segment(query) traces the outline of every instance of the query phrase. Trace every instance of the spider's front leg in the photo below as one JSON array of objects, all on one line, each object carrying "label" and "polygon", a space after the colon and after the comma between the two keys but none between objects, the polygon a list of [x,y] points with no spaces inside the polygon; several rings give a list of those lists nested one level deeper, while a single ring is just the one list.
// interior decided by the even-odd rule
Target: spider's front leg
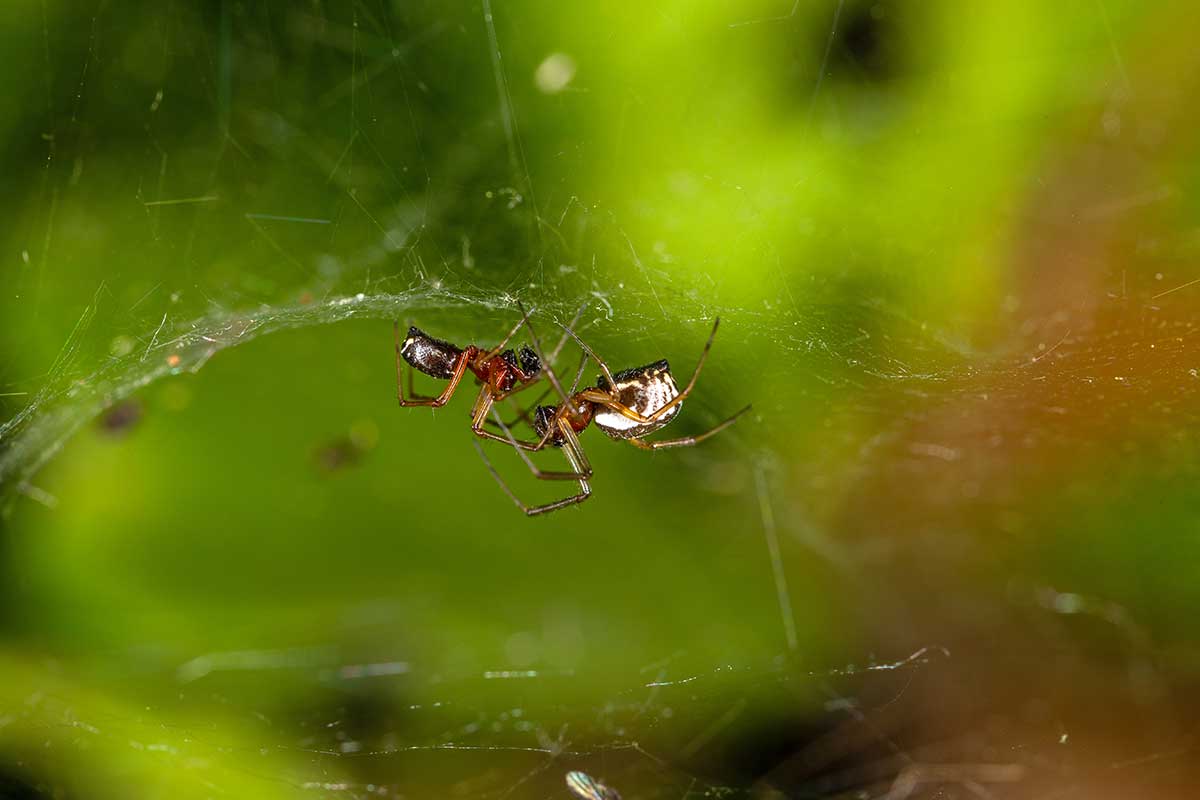
[{"label": "spider's front leg", "polygon": [[[491,387],[486,384],[482,386],[472,411],[472,419],[471,430],[478,437],[507,444],[519,450],[535,452],[547,447],[550,437],[546,435],[536,442],[529,442],[516,439],[508,428],[500,421],[500,425],[506,436],[500,436],[484,428],[489,413],[494,413],[494,404],[497,396],[493,393]],[[496,420],[499,421],[499,417],[496,413]]]}]

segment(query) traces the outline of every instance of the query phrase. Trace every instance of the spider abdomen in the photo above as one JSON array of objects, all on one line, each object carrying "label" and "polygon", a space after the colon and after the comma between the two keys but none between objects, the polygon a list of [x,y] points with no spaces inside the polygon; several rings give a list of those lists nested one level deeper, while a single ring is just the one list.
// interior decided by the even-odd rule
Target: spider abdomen
[{"label": "spider abdomen", "polygon": [[[648,365],[622,371],[612,376],[620,403],[643,417],[652,416],[678,396],[679,391],[666,360],[661,360]],[[683,404],[679,402],[650,422],[641,422],[603,406],[597,406],[594,418],[595,425],[613,439],[630,439],[641,438],[661,428],[673,419]],[[598,381],[598,387],[603,390],[609,390],[608,381],[602,376]]]},{"label": "spider abdomen", "polygon": [[463,351],[451,343],[431,337],[412,325],[400,349],[400,354],[408,364],[425,374],[438,379],[449,379],[453,376],[456,363]]}]

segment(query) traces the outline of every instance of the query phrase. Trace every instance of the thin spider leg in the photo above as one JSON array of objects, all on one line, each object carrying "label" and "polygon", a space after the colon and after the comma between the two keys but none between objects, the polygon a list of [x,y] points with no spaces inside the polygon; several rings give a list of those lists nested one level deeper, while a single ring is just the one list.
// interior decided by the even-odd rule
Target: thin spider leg
[{"label": "thin spider leg", "polygon": [[[483,427],[489,411],[493,411],[496,397],[489,386],[485,384],[481,388],[472,410],[472,420],[471,429],[474,434],[480,437],[497,441],[512,445],[515,449],[536,451],[544,448],[548,444],[550,431],[537,442],[528,442],[516,440],[507,428],[503,428],[506,436],[502,437],[488,431]],[[500,416],[496,413],[497,421]]]},{"label": "thin spider leg", "polygon": [[543,371],[564,404],[569,403],[569,397],[563,390],[562,386],[557,377],[550,362],[545,357],[537,336],[529,319],[529,315],[518,300],[518,306],[524,315],[524,321],[531,339],[531,344],[543,367]]},{"label": "thin spider leg", "polygon": [[610,381],[610,392],[595,389],[581,393],[581,398],[603,405],[629,419],[642,424],[654,422],[683,401],[691,392],[705,363],[719,325],[719,318],[717,318],[690,380],[685,388],[675,397],[648,415],[643,415],[623,404],[616,398],[614,384]]},{"label": "thin spider leg", "polygon": [[398,403],[403,407],[417,406],[438,408],[444,406],[453,395],[466,370],[469,363],[468,352],[464,351],[459,357],[454,371],[446,387],[436,398],[410,398],[406,399],[401,395]]},{"label": "thin spider leg", "polygon": [[[691,392],[705,363],[719,327],[720,317],[714,318],[714,324],[690,380],[685,388],[675,400],[675,402],[679,402],[685,396]],[[661,413],[662,409],[655,413]]]},{"label": "thin spider leg", "polygon": [[[471,430],[478,437],[508,444],[519,450],[526,450],[535,452],[545,448],[551,439],[552,429],[548,429],[546,435],[535,442],[524,441],[515,439],[507,427],[501,426],[507,436],[501,436],[487,430],[483,427],[488,413],[494,408],[494,397],[487,386],[483,386],[473,409]],[[495,416],[498,422],[500,417],[496,412]]]},{"label": "thin spider leg", "polygon": [[[475,404],[470,413],[470,431],[480,438],[495,441],[502,441],[507,445],[511,445],[517,450],[526,450],[534,452],[544,449],[550,441],[552,431],[547,428],[546,435],[537,441],[523,441],[516,439],[500,419],[500,415],[496,408],[496,399],[489,386],[480,386],[479,397],[475,399]],[[487,420],[488,411],[492,411],[504,432],[503,438],[485,429],[484,424]]]},{"label": "thin spider leg", "polygon": [[[574,470],[590,474],[591,469],[576,436],[568,424],[564,421],[560,423],[565,439],[563,452]],[[582,478],[578,481],[580,489],[579,493],[556,501],[532,508],[525,509],[526,516],[531,516],[554,511],[586,501],[591,495],[590,485],[587,479]]]},{"label": "thin spider leg", "polygon": [[[473,408],[471,429],[473,433],[482,438],[498,441],[508,444],[519,450],[537,451],[546,447],[549,440],[549,435],[542,437],[538,442],[528,442],[515,439],[507,427],[502,428],[507,436],[500,436],[484,429],[484,424],[489,411],[494,411],[495,396],[491,392],[489,387],[485,385],[481,389]],[[497,411],[495,412],[496,420],[500,419]]]},{"label": "thin spider leg", "polygon": [[491,391],[489,385],[481,385],[479,393],[471,409],[472,427],[473,430],[482,424],[482,422],[493,407],[494,401],[494,396]]},{"label": "thin spider leg", "polygon": [[578,386],[582,379],[586,366],[588,357],[585,352],[581,357],[579,366],[571,386],[570,392],[572,396],[577,392]]},{"label": "thin spider leg", "polygon": [[454,394],[470,363],[470,351],[463,351],[459,358],[452,376],[448,384],[441,394],[429,402],[429,406],[438,407],[444,406]]},{"label": "thin spider leg", "polygon": [[515,494],[499,474],[486,455],[483,449],[479,442],[472,442],[472,443],[481,459],[495,481],[518,508],[528,515],[529,507],[524,504]]},{"label": "thin spider leg", "polygon": [[[531,507],[522,502],[500,476],[486,455],[481,445],[477,442],[472,443],[493,478],[516,506],[528,516],[537,515],[582,502],[590,496],[591,491],[586,479],[579,479],[581,493],[544,505]],[[568,454],[568,461],[572,456]]]},{"label": "thin spider leg", "polygon": [[599,366],[611,390],[615,392],[615,387],[616,383],[610,370],[605,361],[598,356],[593,349],[576,334],[570,327],[565,326],[559,325],[564,328],[565,333],[575,340],[587,356],[591,357]]},{"label": "thin spider leg", "polygon": [[752,406],[748,405],[730,417],[707,431],[701,434],[673,439],[647,442],[636,438],[626,439],[629,443],[641,449],[654,450],[695,445],[731,426],[737,419],[750,410]]},{"label": "thin spider leg", "polygon": [[399,327],[398,322],[394,322],[394,329],[397,377],[397,394],[399,405],[403,407],[440,407],[445,405],[453,394],[462,378],[469,364],[469,351],[463,351],[457,359],[453,373],[445,389],[436,397],[416,395],[412,388],[412,369],[408,370],[409,395],[406,399],[403,389],[402,372],[404,363],[400,353]]},{"label": "thin spider leg", "polygon": [[[505,397],[518,415],[511,421],[504,424],[508,427],[511,428],[523,422],[532,426],[532,421],[529,415],[553,389],[547,386],[540,395],[527,406],[522,407],[511,397],[511,393]],[[484,425],[496,425],[496,422],[490,418],[484,421]]]},{"label": "thin spider leg", "polygon": [[410,400],[432,400],[434,396],[418,394],[415,389],[413,374],[415,371],[410,365],[405,371],[407,387],[407,398]]},{"label": "thin spider leg", "polygon": [[563,450],[575,471],[590,476],[594,473],[576,433],[567,420],[563,419],[558,423],[564,439]]},{"label": "thin spider leg", "polygon": [[[576,312],[567,327],[569,330],[573,330],[581,318],[584,312],[590,305],[590,301],[585,301]],[[562,349],[565,345],[569,338],[568,334],[565,331],[558,343],[550,355],[550,361],[556,361]]]},{"label": "thin spider leg", "polygon": [[[485,360],[490,358],[501,352],[512,338],[527,321],[527,316],[523,312],[523,316],[501,341],[500,343],[490,350],[483,354]],[[529,313],[532,314],[535,308],[531,308]]]},{"label": "thin spider leg", "polygon": [[528,452],[536,452],[545,448],[549,443],[552,437],[553,430],[548,430],[546,435],[534,443],[522,440],[518,440],[496,434],[481,427],[477,428],[472,427],[472,430],[478,437],[492,441],[496,441],[516,447],[518,449]]},{"label": "thin spider leg", "polygon": [[[510,444],[513,445],[518,455],[535,477],[542,480],[583,480],[591,477],[592,473],[590,465],[584,456],[582,460],[584,471],[544,471],[537,467],[529,457],[518,445],[511,432],[500,420],[497,412],[493,411],[496,421],[501,427]],[[568,424],[564,421],[561,426],[569,428]],[[580,448],[578,454],[583,455]]]}]

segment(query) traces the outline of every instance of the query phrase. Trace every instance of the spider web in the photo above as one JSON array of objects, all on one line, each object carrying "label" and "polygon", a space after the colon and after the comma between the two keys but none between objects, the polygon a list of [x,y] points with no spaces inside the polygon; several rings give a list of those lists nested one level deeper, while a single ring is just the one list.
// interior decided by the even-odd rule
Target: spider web
[{"label": "spider web", "polygon": [[[1186,272],[1114,273],[1046,293],[1039,307],[1017,290],[996,299],[1005,333],[987,342],[961,310],[913,299],[901,272],[926,256],[918,243],[865,254],[822,241],[847,260],[802,271],[756,200],[744,202],[746,235],[727,246],[770,266],[745,278],[722,252],[698,259],[685,242],[647,235],[644,216],[671,228],[674,210],[626,204],[589,179],[602,147],[573,149],[588,133],[546,119],[589,115],[533,102],[589,89],[534,21],[485,1],[481,7],[248,4],[177,5],[142,17],[102,4],[81,18],[49,2],[20,26],[19,57],[39,75],[13,95],[37,109],[3,130],[25,199],[9,201],[17,291],[0,302],[6,330],[0,434],[6,647],[0,671],[0,794],[339,797],[567,797],[564,775],[580,769],[628,797],[1035,797],[1105,788],[1170,794],[1194,779],[1189,728],[1188,589],[1132,589],[1097,566],[1124,557],[1125,524],[1150,523],[1162,508],[1186,518],[1195,447],[1177,434],[1195,427],[1194,311]],[[752,399],[756,410],[711,447],[637,465],[597,452],[609,494],[539,535],[511,510],[468,451],[387,478],[388,493],[354,494],[343,477],[369,484],[379,454],[439,447],[453,435],[441,419],[405,417],[402,438],[374,420],[393,392],[389,322],[407,318],[452,341],[488,341],[512,326],[518,299],[532,308],[542,337],[585,305],[580,331],[618,364],[670,354],[681,376],[715,315],[722,329],[685,423],[696,433]],[[163,467],[202,487],[193,496],[144,472],[127,505],[201,504],[226,452],[264,468],[237,493],[276,506],[309,504],[276,491],[293,452],[246,444],[239,403],[282,386],[287,405],[314,405],[302,422],[326,431],[317,459],[347,510],[309,525],[314,544],[271,535],[285,524],[242,509],[202,532],[163,527],[140,539],[141,518],[82,519],[77,509],[109,513],[94,495],[127,487],[84,477],[92,461],[129,466],[95,445],[108,433],[130,446],[182,396],[208,432],[219,419],[236,432],[191,451],[183,430],[150,441],[185,452]],[[801,132],[814,137],[845,43],[833,34],[864,23],[841,1],[816,10],[753,8],[720,21],[723,36],[812,33],[816,56],[798,101]],[[287,375],[354,365],[369,350],[362,384],[320,383],[332,406]],[[399,543],[364,536],[374,505],[416,519]],[[1137,191],[1089,207],[1099,221],[1173,197],[1172,191]],[[682,197],[743,196],[721,176],[673,175]],[[463,483],[476,506],[443,524],[420,507]],[[385,588],[370,561],[415,562],[411,595]],[[260,537],[309,555],[279,566],[240,540]],[[452,639],[491,636],[462,620],[498,619],[499,644],[470,652]],[[508,581],[526,558],[539,568],[505,583],[467,560],[495,560]],[[364,406],[348,435],[318,419]],[[250,574],[275,585],[256,594],[235,583]],[[1103,7],[1091,24],[1110,43],[1112,22]],[[89,617],[138,614],[128,629]],[[1121,494],[1143,491],[1151,500],[1122,507]],[[128,560],[108,582],[93,574]]]}]

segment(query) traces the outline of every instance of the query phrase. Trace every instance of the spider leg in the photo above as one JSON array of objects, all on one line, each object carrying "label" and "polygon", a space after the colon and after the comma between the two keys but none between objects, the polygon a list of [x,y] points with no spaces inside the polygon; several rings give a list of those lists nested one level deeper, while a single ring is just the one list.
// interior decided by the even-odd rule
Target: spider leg
[{"label": "spider leg", "polygon": [[[519,331],[521,327],[527,324],[528,315],[522,310],[523,316],[501,341],[500,343],[490,350],[483,354],[483,360],[489,359],[502,351],[511,339]],[[531,314],[535,309],[532,307],[528,313]]]},{"label": "spider leg", "polygon": [[655,412],[655,415],[660,415],[674,403],[678,403],[691,392],[705,363],[714,340],[719,326],[720,318],[716,317],[713,326],[691,377],[687,385],[681,393],[672,402],[667,404],[662,408]]},{"label": "spider leg", "polygon": [[535,442],[531,442],[503,436],[496,434],[481,427],[477,428],[473,427],[472,430],[478,437],[492,441],[496,441],[513,446],[516,449],[528,452],[536,452],[542,450],[548,445],[553,431],[548,431],[546,436]]},{"label": "spider leg", "polygon": [[611,390],[615,391],[615,381],[610,370],[605,361],[598,356],[592,348],[577,335],[571,327],[559,325],[564,328],[565,333],[575,340],[587,356],[591,357],[599,366]]},{"label": "spider leg", "polygon": [[[576,312],[567,327],[568,331],[573,330],[590,304],[590,301],[585,301]],[[564,332],[558,343],[554,349],[550,354],[550,361],[556,361],[562,349],[565,345],[569,338],[568,332]]]},{"label": "spider leg", "polygon": [[518,300],[518,306],[524,315],[524,322],[530,335],[532,348],[542,364],[544,374],[555,390],[564,404],[569,403],[569,397],[564,391],[549,361],[546,359],[537,336],[529,319],[529,315]]},{"label": "spider leg", "polygon": [[495,420],[501,427],[507,437],[507,441],[516,449],[518,455],[536,478],[544,480],[584,480],[591,477],[592,469],[573,431],[565,420],[558,423],[559,430],[570,431],[571,436],[575,441],[575,458],[568,457],[573,466],[579,466],[575,471],[544,471],[537,467],[513,437],[511,432],[500,419],[498,413],[493,410]]},{"label": "spider leg", "polygon": [[[513,408],[517,413],[516,418],[504,424],[510,428],[514,427],[522,422],[532,426],[532,421],[529,415],[552,390],[552,387],[547,387],[542,393],[527,406],[523,408],[518,405],[510,396],[505,398],[509,401]],[[484,424],[497,425],[496,421],[492,419],[487,419]]]},{"label": "spider leg", "polygon": [[[517,507],[528,516],[543,514],[583,502],[591,496],[591,490],[587,479],[583,477],[578,478],[580,493],[555,501],[537,506],[530,506],[521,501],[497,472],[478,442],[472,442],[491,475]],[[564,424],[564,435],[568,438],[563,450],[572,467],[582,472],[582,467],[586,467],[586,459],[573,432]]]},{"label": "spider leg", "polygon": [[[537,442],[528,442],[515,439],[507,427],[502,426],[506,436],[500,436],[483,428],[489,412],[494,410],[495,397],[492,393],[489,386],[484,385],[481,389],[473,408],[471,430],[478,437],[502,442],[510,445],[519,450],[537,451],[546,447],[550,439],[551,430]],[[499,420],[499,414],[495,413],[496,419]]]},{"label": "spider leg", "polygon": [[654,450],[677,447],[692,446],[718,433],[733,424],[737,419],[750,410],[752,406],[748,405],[730,417],[707,431],[697,435],[665,440],[647,442],[636,438],[626,439],[629,443],[641,449]]},{"label": "spider leg", "polygon": [[[432,400],[434,396],[420,395],[415,391],[413,379],[413,369],[410,367],[405,370],[405,374],[407,386],[407,399],[412,400]],[[406,405],[402,400],[401,405]]]},{"label": "spider leg", "polygon": [[412,385],[412,369],[407,370],[408,374],[409,396],[405,396],[402,377],[404,363],[400,352],[401,348],[398,322],[394,322],[394,330],[397,377],[397,394],[399,405],[403,407],[421,406],[426,407],[440,407],[445,405],[454,393],[469,364],[470,349],[463,351],[458,357],[449,382],[442,392],[436,397],[419,396],[414,393]]}]

